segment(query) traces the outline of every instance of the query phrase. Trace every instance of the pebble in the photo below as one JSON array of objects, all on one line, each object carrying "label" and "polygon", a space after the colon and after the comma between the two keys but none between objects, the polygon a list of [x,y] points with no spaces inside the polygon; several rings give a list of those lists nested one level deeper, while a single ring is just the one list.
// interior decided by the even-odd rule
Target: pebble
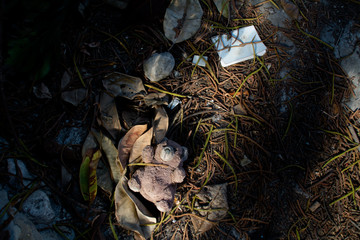
[{"label": "pebble", "polygon": [[159,54],[157,53],[153,54],[151,57],[144,61],[143,67],[144,69],[145,76],[150,79],[150,81],[156,82],[165,78],[169,76],[171,73],[175,65],[175,61],[173,56],[168,52],[164,52]]},{"label": "pebble", "polygon": [[46,193],[40,190],[38,190],[33,193],[24,201],[23,208],[23,212],[35,223],[39,223],[48,224],[54,219],[55,215],[54,211],[51,205],[49,198]]}]

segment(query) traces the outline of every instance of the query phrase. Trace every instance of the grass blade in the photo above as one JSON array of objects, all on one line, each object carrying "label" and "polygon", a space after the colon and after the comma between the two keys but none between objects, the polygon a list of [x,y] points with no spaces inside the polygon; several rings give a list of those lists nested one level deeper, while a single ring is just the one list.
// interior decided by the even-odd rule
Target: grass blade
[{"label": "grass blade", "polygon": [[357,149],[360,145],[359,143],[357,146],[356,144],[356,146],[349,149],[335,156],[329,160],[324,164],[322,168],[323,168],[338,158],[346,154],[347,153]]},{"label": "grass blade", "polygon": [[203,148],[201,152],[197,163],[194,167],[195,168],[197,168],[199,166],[204,154],[210,139],[211,135],[213,131],[213,127],[215,126],[211,125],[211,127],[209,133],[207,133],[208,135]]},{"label": "grass blade", "polygon": [[216,155],[218,155],[221,160],[230,168],[234,176],[235,182],[235,191],[234,196],[235,194],[236,196],[237,190],[238,185],[237,176],[234,169],[226,159],[220,154],[216,151],[214,151]]},{"label": "grass blade", "polygon": [[165,90],[163,90],[154,86],[148,84],[144,84],[145,86],[149,88],[157,91],[163,93],[177,97],[184,98],[191,98],[188,96],[183,95],[170,92],[169,92]]}]

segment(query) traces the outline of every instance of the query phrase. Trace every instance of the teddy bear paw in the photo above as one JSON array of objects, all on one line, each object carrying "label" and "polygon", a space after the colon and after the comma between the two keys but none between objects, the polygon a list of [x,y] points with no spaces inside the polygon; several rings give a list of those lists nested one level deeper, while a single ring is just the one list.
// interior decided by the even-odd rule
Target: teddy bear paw
[{"label": "teddy bear paw", "polygon": [[157,208],[160,212],[168,212],[170,211],[172,206],[171,202],[164,200],[162,200],[155,203],[155,204]]}]

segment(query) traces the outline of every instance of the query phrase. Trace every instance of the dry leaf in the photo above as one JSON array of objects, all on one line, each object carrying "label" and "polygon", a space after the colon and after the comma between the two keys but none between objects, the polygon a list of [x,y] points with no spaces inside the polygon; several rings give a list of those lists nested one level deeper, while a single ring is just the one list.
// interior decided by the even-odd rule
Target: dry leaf
[{"label": "dry leaf", "polygon": [[127,185],[128,181],[125,176],[121,178],[116,187],[114,195],[115,207],[115,215],[118,222],[123,228],[136,232],[142,236],[147,240],[150,236],[155,227],[156,220],[140,201],[132,194]]},{"label": "dry leaf", "polygon": [[107,75],[103,81],[103,84],[106,90],[115,97],[123,97],[127,98],[131,100],[135,98],[137,96],[141,96],[145,95],[146,92],[141,79],[139,78],[120,73],[114,72],[108,75]]},{"label": "dry leaf", "polygon": [[100,133],[94,130],[92,133],[95,137],[101,148],[104,152],[108,161],[110,167],[112,179],[117,183],[123,174],[125,174],[126,169],[121,166],[118,156],[118,152],[111,139]]},{"label": "dry leaf", "polygon": [[162,105],[168,105],[168,102],[169,98],[167,94],[163,93],[149,93],[151,94],[147,94],[144,98],[145,105],[149,106]]},{"label": "dry leaf", "polygon": [[166,11],[163,25],[165,36],[174,43],[178,43],[186,40],[192,37],[198,30],[201,25],[201,20],[203,13],[201,6],[198,0],[172,0],[169,6]]},{"label": "dry leaf", "polygon": [[[197,195],[198,199],[203,202],[198,208],[205,210],[198,212],[201,217],[207,220],[203,220],[195,217],[191,217],[192,222],[196,233],[199,234],[203,233],[211,229],[215,224],[226,216],[228,211],[228,206],[226,192],[227,194],[227,183],[221,184],[209,186],[205,186]],[[197,201],[197,205],[201,204]]]},{"label": "dry leaf", "polygon": [[239,105],[235,105],[233,108],[234,113],[240,115],[247,115],[247,111],[246,110],[242,104],[237,104]]},{"label": "dry leaf", "polygon": [[110,173],[110,171],[107,166],[102,162],[104,161],[100,161],[98,165],[96,173],[97,177],[97,183],[100,188],[110,196],[112,195],[114,189],[113,184]]},{"label": "dry leaf", "polygon": [[218,10],[222,15],[223,16],[227,18],[229,18],[229,0],[213,0],[213,1],[215,4]]},{"label": "dry leaf", "polygon": [[94,136],[90,133],[89,133],[83,145],[82,150],[82,157],[83,159],[81,164],[79,173],[80,189],[84,199],[83,200],[93,202],[97,194],[97,177],[96,172],[99,161],[101,157],[101,153],[98,145],[95,141]]},{"label": "dry leaf", "polygon": [[159,143],[163,140],[166,135],[168,128],[169,124],[169,120],[166,112],[163,107],[158,106],[154,109],[156,109],[156,113],[153,125],[154,129],[154,136],[157,144]]},{"label": "dry leaf", "polygon": [[138,138],[135,142],[131,150],[129,160],[129,164],[137,162],[135,161],[139,159],[140,159],[143,150],[146,146],[151,145],[154,129],[152,126],[151,128]]},{"label": "dry leaf", "polygon": [[103,125],[108,131],[110,133],[114,140],[118,139],[121,129],[121,127],[117,110],[114,98],[105,93],[102,93],[100,99],[100,119],[98,119],[100,125]]},{"label": "dry leaf", "polygon": [[67,69],[63,74],[61,81],[61,90],[63,90],[70,82],[71,78],[70,69]]},{"label": "dry leaf", "polygon": [[52,96],[47,86],[43,83],[41,83],[40,86],[34,86],[33,88],[33,92],[36,97],[40,99],[51,99],[52,97]]},{"label": "dry leaf", "polygon": [[147,129],[147,124],[143,124],[145,125],[136,125],[129,130],[125,135],[119,142],[118,147],[118,153],[120,162],[124,168],[127,166],[131,150],[132,150],[133,146],[136,141]]},{"label": "dry leaf", "polygon": [[288,0],[281,0],[281,4],[286,14],[292,18],[293,19],[297,20],[299,17],[299,10],[297,6],[293,3]]},{"label": "dry leaf", "polygon": [[68,91],[63,92],[61,95],[62,99],[67,102],[73,104],[71,105],[78,106],[87,96],[87,89],[83,88],[79,88],[81,89],[76,89]]}]

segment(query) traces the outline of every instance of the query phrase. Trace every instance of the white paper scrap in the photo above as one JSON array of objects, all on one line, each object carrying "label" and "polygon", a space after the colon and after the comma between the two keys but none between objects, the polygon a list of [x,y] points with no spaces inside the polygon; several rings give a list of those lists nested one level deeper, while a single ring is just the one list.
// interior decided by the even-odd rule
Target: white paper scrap
[{"label": "white paper scrap", "polygon": [[200,67],[204,67],[206,66],[206,62],[204,62],[208,60],[209,59],[205,56],[201,56],[203,57],[199,60],[200,56],[198,55],[194,55],[192,63],[195,65],[202,66]]},{"label": "white paper scrap", "polygon": [[254,58],[254,53],[258,56],[263,56],[266,52],[266,46],[262,42],[254,26],[249,26],[243,28],[237,29],[231,32],[230,38],[228,40],[228,35],[225,34],[220,36],[216,36],[212,38],[212,42],[213,42],[218,53],[221,61],[221,66],[225,67],[244,61]]}]

